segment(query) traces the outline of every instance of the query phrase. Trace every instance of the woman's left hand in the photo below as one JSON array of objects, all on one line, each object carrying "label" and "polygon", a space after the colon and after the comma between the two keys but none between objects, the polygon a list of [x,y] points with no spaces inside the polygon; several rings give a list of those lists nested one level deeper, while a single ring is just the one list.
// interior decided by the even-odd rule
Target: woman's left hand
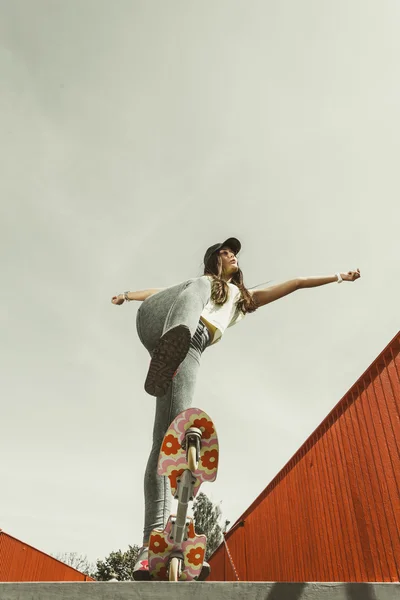
[{"label": "woman's left hand", "polygon": [[343,280],[346,281],[354,281],[360,277],[360,270],[358,269],[354,271],[350,271],[346,273],[342,273],[340,274]]}]

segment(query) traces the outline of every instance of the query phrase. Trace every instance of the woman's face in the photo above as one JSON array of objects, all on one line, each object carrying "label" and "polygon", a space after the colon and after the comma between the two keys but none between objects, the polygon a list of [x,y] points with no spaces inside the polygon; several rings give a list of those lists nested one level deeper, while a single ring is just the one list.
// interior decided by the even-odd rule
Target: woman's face
[{"label": "woman's face", "polygon": [[232,250],[228,248],[222,248],[219,252],[220,257],[221,257],[223,273],[226,275],[232,275],[238,271],[238,265],[236,257]]}]

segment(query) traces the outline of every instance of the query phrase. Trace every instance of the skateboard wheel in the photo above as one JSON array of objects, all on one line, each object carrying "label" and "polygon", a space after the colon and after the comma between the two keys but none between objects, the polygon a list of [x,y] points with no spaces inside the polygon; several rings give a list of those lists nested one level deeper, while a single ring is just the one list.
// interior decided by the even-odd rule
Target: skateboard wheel
[{"label": "skateboard wheel", "polygon": [[179,580],[180,574],[180,561],[177,557],[173,557],[170,562],[169,567],[169,581],[173,581],[176,582]]},{"label": "skateboard wheel", "polygon": [[198,466],[197,455],[197,449],[195,445],[190,445],[188,449],[187,456],[187,460],[189,469],[192,473],[196,471]]}]

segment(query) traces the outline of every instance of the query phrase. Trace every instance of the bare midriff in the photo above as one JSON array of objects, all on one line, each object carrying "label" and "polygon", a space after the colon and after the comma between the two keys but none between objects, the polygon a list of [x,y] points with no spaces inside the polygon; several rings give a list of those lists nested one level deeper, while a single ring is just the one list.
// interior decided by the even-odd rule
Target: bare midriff
[{"label": "bare midriff", "polygon": [[213,341],[215,333],[217,330],[217,328],[206,320],[205,318],[201,316],[200,319],[206,326],[210,334],[211,338],[211,342]]}]

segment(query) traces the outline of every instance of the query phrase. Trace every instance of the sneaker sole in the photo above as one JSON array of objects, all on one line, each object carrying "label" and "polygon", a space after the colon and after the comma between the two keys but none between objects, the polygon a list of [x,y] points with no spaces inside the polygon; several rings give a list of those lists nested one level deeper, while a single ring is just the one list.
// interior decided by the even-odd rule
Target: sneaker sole
[{"label": "sneaker sole", "polygon": [[150,581],[151,579],[151,577],[149,571],[145,570],[136,570],[138,571],[134,571],[132,576],[135,581]]},{"label": "sneaker sole", "polygon": [[168,331],[168,332],[161,337],[154,351],[145,383],[145,391],[149,394],[156,397],[161,397],[165,395],[178,368],[185,358],[189,350],[191,338],[190,330],[184,325],[180,325]]},{"label": "sneaker sole", "polygon": [[202,567],[201,573],[200,574],[197,579],[197,581],[203,581],[207,579],[211,572],[211,568],[209,564],[205,562]]}]

